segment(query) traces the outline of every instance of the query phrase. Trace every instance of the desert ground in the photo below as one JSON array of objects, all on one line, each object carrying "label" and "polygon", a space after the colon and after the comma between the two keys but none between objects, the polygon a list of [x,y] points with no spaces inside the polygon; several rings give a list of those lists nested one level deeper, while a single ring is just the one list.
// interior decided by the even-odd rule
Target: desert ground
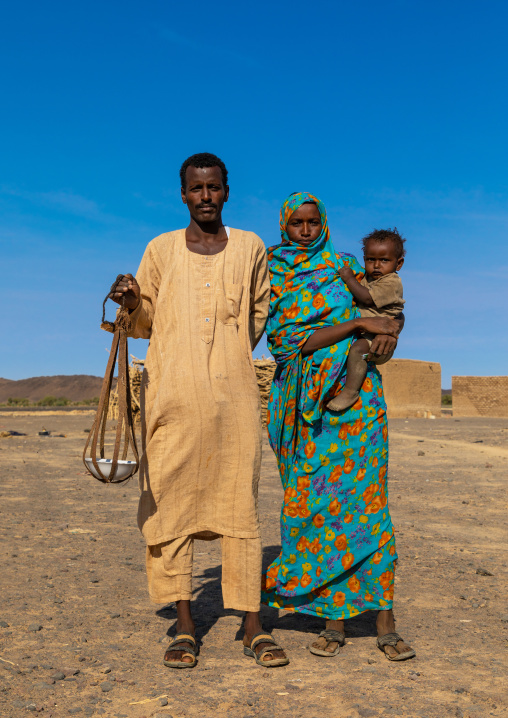
[{"label": "desert ground", "polygon": [[[395,599],[397,629],[417,650],[417,658],[403,663],[389,663],[375,645],[375,615],[365,613],[347,622],[347,643],[337,658],[320,658],[309,654],[308,645],[324,625],[319,619],[263,609],[264,624],[285,648],[292,662],[286,667],[267,670],[242,654],[241,613],[222,609],[220,585],[220,543],[197,542],[195,561],[195,613],[200,649],[198,666],[192,670],[171,670],[162,665],[163,652],[176,623],[174,605],[156,607],[148,601],[144,570],[145,546],[136,526],[137,482],[105,486],[86,474],[80,457],[93,412],[20,412],[0,414],[0,431],[24,434],[0,437],[1,512],[0,715],[4,718],[40,713],[44,718],[74,715],[125,718],[208,718],[227,715],[233,718],[298,718],[400,716],[478,718],[507,715],[505,638],[508,630],[508,606],[506,588],[506,480],[508,476],[508,419],[395,419],[390,421],[390,505],[395,525],[399,557]],[[266,562],[278,552],[281,488],[273,454],[265,441],[260,493],[260,511]],[[51,435],[37,435],[44,427]]]}]

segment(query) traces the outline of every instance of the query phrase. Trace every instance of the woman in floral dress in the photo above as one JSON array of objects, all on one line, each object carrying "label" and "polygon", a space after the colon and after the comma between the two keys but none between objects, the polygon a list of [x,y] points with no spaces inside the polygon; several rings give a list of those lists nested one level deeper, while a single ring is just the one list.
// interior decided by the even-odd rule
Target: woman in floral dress
[{"label": "woman in floral dress", "polygon": [[412,657],[415,653],[396,632],[392,609],[396,554],[394,532],[387,503],[388,432],[382,384],[374,364],[370,364],[358,401],[344,412],[327,411],[326,404],[344,385],[348,351],[357,330],[376,333],[370,353],[385,354],[394,348],[401,323],[389,318],[361,318],[352,296],[336,270],[348,264],[360,280],[364,271],[352,254],[336,253],[330,239],[325,208],[319,199],[307,193],[294,193],[282,205],[280,223],[282,243],[268,250],[272,292],[267,332],[270,350],[278,363],[268,404],[268,429],[271,446],[276,454],[285,495],[281,515],[281,553],[266,571],[262,601],[274,607],[326,618],[326,628],[309,649],[317,655],[335,656],[345,642],[344,620],[367,610],[377,610],[378,646],[391,661]]}]

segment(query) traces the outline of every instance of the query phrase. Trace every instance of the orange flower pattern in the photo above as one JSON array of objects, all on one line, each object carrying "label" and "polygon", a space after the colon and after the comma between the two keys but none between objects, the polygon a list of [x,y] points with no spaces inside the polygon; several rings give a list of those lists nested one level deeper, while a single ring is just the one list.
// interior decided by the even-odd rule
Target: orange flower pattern
[{"label": "orange flower pattern", "polygon": [[[345,367],[352,336],[307,357],[302,357],[301,348],[315,330],[356,318],[358,312],[351,294],[337,273],[338,268],[348,264],[360,279],[364,271],[352,255],[336,253],[330,240],[324,207],[317,198],[301,192],[288,198],[281,211],[281,244],[268,250],[272,293],[267,331],[269,347],[278,364],[270,394],[268,410],[268,431],[271,445],[276,455],[285,494],[281,517],[281,553],[264,575],[263,602],[278,608],[334,619],[348,618],[366,610],[388,608],[392,606],[396,553],[387,492],[388,436],[385,405],[380,376],[375,366],[370,364],[358,401],[343,413],[330,412],[326,408],[329,399],[339,392],[345,381]],[[323,227],[320,237],[304,249],[290,242],[285,230],[291,213],[305,201],[314,202],[320,211]]]}]

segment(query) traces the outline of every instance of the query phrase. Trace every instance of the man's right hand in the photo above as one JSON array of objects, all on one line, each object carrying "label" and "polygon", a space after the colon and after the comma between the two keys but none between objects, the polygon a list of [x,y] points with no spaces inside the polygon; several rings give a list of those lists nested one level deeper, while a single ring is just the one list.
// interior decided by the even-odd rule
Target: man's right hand
[{"label": "man's right hand", "polygon": [[139,304],[141,296],[141,291],[138,283],[131,273],[121,276],[116,283],[113,292],[112,290],[108,297],[118,304],[132,310],[136,309]]}]

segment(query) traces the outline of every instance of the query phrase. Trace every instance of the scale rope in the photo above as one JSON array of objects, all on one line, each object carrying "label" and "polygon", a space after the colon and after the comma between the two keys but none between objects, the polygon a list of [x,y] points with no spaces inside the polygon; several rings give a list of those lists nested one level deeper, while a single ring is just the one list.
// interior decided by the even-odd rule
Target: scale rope
[{"label": "scale rope", "polygon": [[[83,451],[83,462],[88,472],[103,483],[121,483],[135,474],[139,468],[139,457],[131,406],[131,391],[128,367],[128,350],[127,335],[131,327],[128,309],[122,306],[118,312],[115,322],[105,321],[106,303],[111,294],[115,292],[118,282],[124,275],[118,275],[103,303],[103,308],[101,328],[114,334],[109,358],[102,386],[97,412]],[[110,397],[117,357],[118,355],[118,378],[117,382],[118,404],[118,417],[113,455],[111,462],[98,464],[97,448],[99,444],[99,459],[104,460],[104,442]],[[117,479],[120,453],[122,462],[126,461],[130,446],[136,462],[132,462],[132,470],[125,476]],[[85,456],[91,443],[90,457]],[[101,470],[101,466],[106,469],[105,473]],[[122,438],[123,436],[123,446],[121,450]]]}]

